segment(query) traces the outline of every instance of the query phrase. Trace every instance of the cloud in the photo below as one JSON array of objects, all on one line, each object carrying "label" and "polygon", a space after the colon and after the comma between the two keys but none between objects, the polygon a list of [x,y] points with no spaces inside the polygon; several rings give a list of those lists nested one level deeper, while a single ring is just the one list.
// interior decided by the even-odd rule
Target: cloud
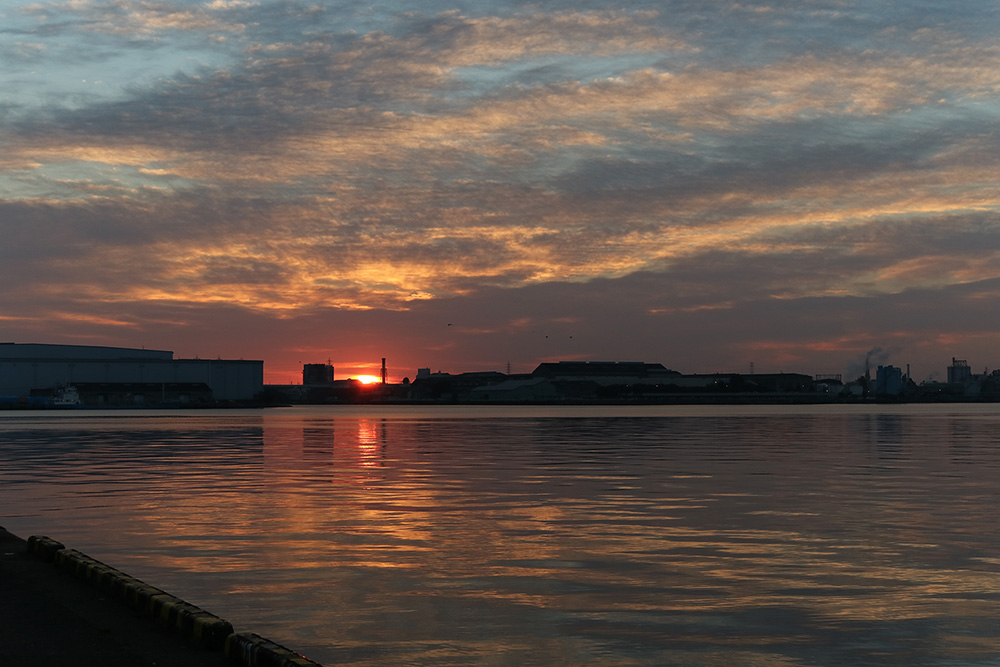
[{"label": "cloud", "polygon": [[[459,329],[468,339],[435,341],[429,329],[419,345],[478,354],[516,332],[518,355],[609,354],[616,340],[626,349],[657,350],[657,336],[719,348],[731,364],[754,351],[790,361],[871,348],[868,307],[909,314],[907,294],[937,300],[956,289],[967,304],[980,303],[963,289],[999,278],[996,108],[1000,82],[1000,50],[967,6],[954,13],[842,3],[723,3],[712,10],[681,0],[608,10],[603,3],[403,5],[392,15],[355,4],[70,2],[26,7],[0,36],[0,59],[15,64],[7,78],[32,82],[32,97],[0,93],[0,106],[17,111],[0,119],[0,232],[5,236],[0,277],[18,293],[4,298],[15,321],[29,310],[44,319],[91,316],[96,336],[102,322],[161,322],[182,312],[207,322],[223,304],[227,318],[259,317],[275,326],[344,314],[352,323],[423,324],[455,303],[485,320]],[[110,90],[102,94],[65,82],[57,63],[72,72],[99,63]],[[553,328],[578,347],[552,350],[506,320]],[[955,340],[958,333],[906,320],[922,340]],[[905,351],[918,341],[886,319],[878,326]],[[147,320],[128,318],[123,304],[148,311]],[[792,321],[794,337],[775,323]]]},{"label": "cloud", "polygon": [[227,20],[227,15],[254,8],[257,3],[245,2],[214,2],[209,4],[172,2],[133,2],[126,0],[115,0],[108,2],[71,0],[67,2],[25,5],[20,11],[25,15],[29,15],[45,28],[41,30],[49,35],[58,34],[93,33],[133,39],[146,39],[172,32],[184,32],[241,31],[245,26]]}]

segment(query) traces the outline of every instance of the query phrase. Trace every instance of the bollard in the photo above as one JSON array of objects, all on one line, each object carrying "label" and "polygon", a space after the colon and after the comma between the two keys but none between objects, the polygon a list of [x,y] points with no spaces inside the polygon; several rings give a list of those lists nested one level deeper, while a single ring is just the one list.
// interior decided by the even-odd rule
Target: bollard
[{"label": "bollard", "polygon": [[76,577],[125,602],[128,606],[191,639],[208,649],[215,650],[223,649],[226,638],[233,633],[233,627],[229,622],[110,566],[73,549],[67,549],[57,542],[44,538],[33,538],[28,542],[35,545],[36,553],[41,555],[53,552],[54,546],[59,545],[52,558],[57,566]]},{"label": "bollard", "polygon": [[319,664],[289,649],[264,638],[254,633],[237,633],[229,636],[226,641],[225,652],[230,664],[246,667],[321,667]]},{"label": "bollard", "polygon": [[46,536],[30,536],[27,541],[27,551],[47,561],[53,561],[56,557],[57,552],[65,548],[63,544]]},{"label": "bollard", "polygon": [[287,648],[253,633],[235,633],[232,624],[200,608],[73,549],[66,549],[63,544],[44,536],[31,536],[26,543],[28,552],[53,563],[59,568],[124,602],[127,606],[211,650],[222,650],[229,663],[241,667],[322,667],[321,665]]}]

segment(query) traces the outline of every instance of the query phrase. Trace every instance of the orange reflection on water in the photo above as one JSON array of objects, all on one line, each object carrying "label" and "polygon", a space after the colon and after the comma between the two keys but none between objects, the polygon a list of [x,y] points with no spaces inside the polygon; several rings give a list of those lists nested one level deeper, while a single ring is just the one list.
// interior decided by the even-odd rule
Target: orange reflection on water
[{"label": "orange reflection on water", "polygon": [[357,428],[358,464],[365,466],[377,466],[382,464],[386,437],[384,420],[379,421],[362,419],[358,421]]},{"label": "orange reflection on water", "polygon": [[[518,647],[540,664],[566,664],[568,654],[596,664],[993,664],[1000,643],[995,624],[1000,588],[996,542],[996,411],[982,419],[816,414],[624,420],[395,418],[381,406],[360,414],[335,407],[289,414],[275,411],[245,423],[233,419],[164,429],[159,420],[135,426],[117,419],[101,433],[21,435],[19,478],[61,476],[31,496],[0,483],[0,501],[35,502],[34,515],[63,518],[55,534],[78,545],[69,528],[85,525],[97,557],[233,620],[281,637],[327,664],[429,663],[434,654],[451,663],[487,662]],[[52,450],[60,444],[65,465],[53,466]]]}]

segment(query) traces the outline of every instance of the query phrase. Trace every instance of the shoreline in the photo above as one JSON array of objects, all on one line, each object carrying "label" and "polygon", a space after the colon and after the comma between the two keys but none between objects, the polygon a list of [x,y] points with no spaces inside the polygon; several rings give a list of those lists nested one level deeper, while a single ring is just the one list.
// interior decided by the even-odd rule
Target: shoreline
[{"label": "shoreline", "polygon": [[316,662],[253,633],[235,632],[231,623],[47,537],[32,536],[25,540],[0,527],[0,618],[0,663],[44,666],[69,664],[99,667],[129,667],[145,665],[160,667],[320,667]]},{"label": "shoreline", "polygon": [[684,394],[665,397],[630,399],[596,399],[574,398],[543,400],[502,400],[480,401],[437,399],[400,399],[376,396],[369,396],[352,400],[298,401],[208,405],[155,405],[133,406],[96,405],[60,406],[25,405],[14,406],[0,405],[0,412],[73,413],[93,411],[138,412],[152,411],[163,412],[179,411],[248,410],[262,410],[306,406],[406,406],[410,407],[461,406],[507,406],[524,407],[583,406],[624,407],[647,406],[713,406],[850,405],[952,405],[973,404],[986,405],[1000,403],[1000,396],[993,394],[975,397],[926,396],[900,397],[835,397],[807,394],[763,394],[737,395],[721,393],[717,394]]}]

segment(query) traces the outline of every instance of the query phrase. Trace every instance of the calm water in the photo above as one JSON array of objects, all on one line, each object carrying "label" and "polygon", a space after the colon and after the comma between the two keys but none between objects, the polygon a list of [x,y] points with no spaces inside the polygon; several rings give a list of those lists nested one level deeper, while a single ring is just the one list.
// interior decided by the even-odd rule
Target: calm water
[{"label": "calm water", "polygon": [[0,413],[0,524],[20,536],[47,534],[230,620],[238,630],[257,632],[327,664],[494,665],[1000,665],[1000,406],[904,406],[892,408],[827,406],[779,408],[303,408],[248,412]]}]

